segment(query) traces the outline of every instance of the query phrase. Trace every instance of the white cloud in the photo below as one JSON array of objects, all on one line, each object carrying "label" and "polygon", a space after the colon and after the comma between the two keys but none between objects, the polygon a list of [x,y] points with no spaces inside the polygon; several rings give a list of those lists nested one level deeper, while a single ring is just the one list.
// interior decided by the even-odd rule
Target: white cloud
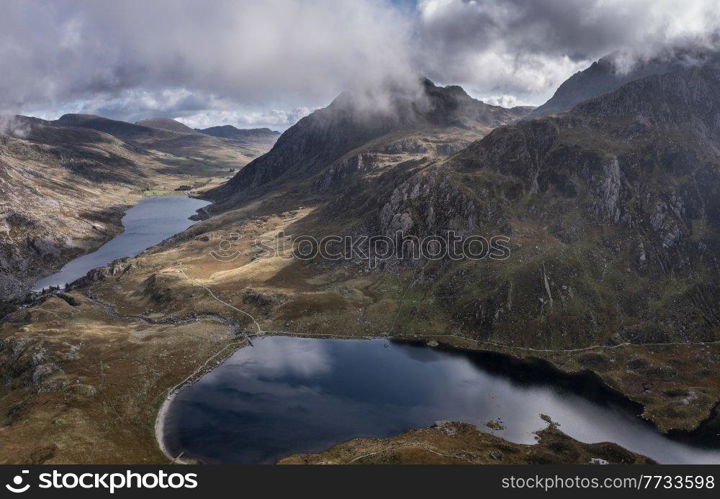
[{"label": "white cloud", "polygon": [[715,0],[635,0],[421,0],[418,5],[419,17],[416,30],[422,50],[421,66],[430,76],[442,81],[463,84],[481,95],[498,93],[511,94],[524,101],[540,103],[548,97],[562,81],[594,60],[623,48],[635,57],[650,57],[665,45],[694,43],[715,44],[714,35],[720,27],[720,14]]},{"label": "white cloud", "polygon": [[0,134],[5,134],[21,138],[26,138],[30,131],[27,123],[24,123],[18,120],[15,115],[4,112],[0,112]]},{"label": "white cloud", "polygon": [[509,108],[526,105],[527,104],[519,100],[513,95],[492,95],[490,96],[480,96],[480,100],[488,104]]}]

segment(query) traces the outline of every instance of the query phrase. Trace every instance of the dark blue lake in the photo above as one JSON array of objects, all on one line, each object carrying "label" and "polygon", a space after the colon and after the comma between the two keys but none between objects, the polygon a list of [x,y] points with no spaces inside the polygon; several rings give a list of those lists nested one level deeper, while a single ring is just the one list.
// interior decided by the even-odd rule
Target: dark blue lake
[{"label": "dark blue lake", "polygon": [[[564,432],[583,442],[613,442],[664,463],[720,463],[719,439],[705,440],[708,448],[671,439],[637,417],[638,407],[605,390],[595,381],[580,377],[563,376],[544,367],[532,366],[499,355],[429,348],[422,345],[375,340],[317,339],[274,336],[254,339],[255,346],[241,349],[202,379],[181,389],[169,407],[164,422],[164,444],[171,454],[194,458],[207,463],[270,463],[290,454],[321,451],[355,437],[384,437],[418,427],[426,427],[439,420],[453,420],[477,424],[481,430],[491,432],[514,442],[532,444],[535,440],[534,432],[548,425],[539,415],[548,414]],[[506,429],[494,432],[485,426],[488,421],[500,419]]]}]

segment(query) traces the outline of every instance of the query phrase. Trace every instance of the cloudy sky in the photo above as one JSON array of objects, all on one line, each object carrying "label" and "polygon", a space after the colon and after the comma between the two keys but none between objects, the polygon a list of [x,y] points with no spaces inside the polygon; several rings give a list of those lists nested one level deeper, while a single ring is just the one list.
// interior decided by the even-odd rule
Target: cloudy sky
[{"label": "cloudy sky", "polygon": [[475,97],[502,105],[542,104],[563,80],[603,55],[622,49],[644,57],[669,44],[711,40],[720,26],[716,0],[337,0],[125,0],[121,1],[71,0],[3,0],[0,21],[0,112],[30,114],[53,119],[66,112],[85,112],[131,121],[157,116],[177,118],[196,128],[227,123],[246,128],[266,126],[283,130],[315,108],[324,106],[341,91],[409,83],[424,74],[440,84],[461,84]]}]

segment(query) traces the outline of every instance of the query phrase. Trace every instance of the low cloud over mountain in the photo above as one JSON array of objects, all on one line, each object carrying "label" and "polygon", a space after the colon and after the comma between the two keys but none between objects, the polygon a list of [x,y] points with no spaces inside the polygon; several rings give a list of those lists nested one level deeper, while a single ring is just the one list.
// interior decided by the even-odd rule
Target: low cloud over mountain
[{"label": "low cloud over mountain", "polygon": [[268,0],[263,2],[218,0],[211,7],[193,0],[130,1],[107,4],[85,1],[27,2],[12,0],[4,4],[0,27],[0,64],[7,69],[0,84],[0,110],[40,114],[51,119],[64,112],[93,113],[133,121],[155,116],[181,118],[191,126],[210,126],[230,119],[239,126],[285,128],[341,91],[414,85],[422,74],[442,83],[460,83],[476,96],[496,103],[541,104],[561,82],[596,59],[618,49],[627,49],[631,59],[646,57],[668,43],[712,45],[720,22],[713,0],[688,0],[681,5],[667,0],[640,0],[630,3],[617,0],[534,0],[421,0],[416,3],[373,0]]}]

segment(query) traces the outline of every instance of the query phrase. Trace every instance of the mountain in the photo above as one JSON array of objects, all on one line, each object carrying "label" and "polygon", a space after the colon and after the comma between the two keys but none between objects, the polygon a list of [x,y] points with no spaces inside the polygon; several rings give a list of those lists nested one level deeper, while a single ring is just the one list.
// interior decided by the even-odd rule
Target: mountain
[{"label": "mountain", "polygon": [[364,102],[362,96],[342,94],[326,108],[314,112],[301,120],[281,135],[270,152],[249,164],[225,185],[207,194],[218,202],[218,208],[225,208],[243,200],[247,194],[267,192],[282,183],[307,181],[313,177],[321,183],[333,178],[317,179],[323,171],[333,177],[344,177],[346,173],[356,169],[372,170],[407,159],[449,154],[456,151],[499,125],[512,122],[526,114],[527,108],[508,109],[483,103],[470,97],[462,88],[455,86],[439,87],[428,80],[423,80],[418,93],[397,91],[391,94],[387,102]]},{"label": "mountain", "polygon": [[[681,70],[707,61],[715,57],[715,53],[696,50],[689,50],[674,49],[665,52],[652,58],[645,60],[631,54],[614,53],[595,62],[588,68],[575,74],[559,86],[551,99],[528,114],[525,119],[531,119],[567,111],[581,102],[613,91],[627,83],[649,76]],[[624,69],[622,61],[623,57],[638,60],[630,62],[631,68]]]},{"label": "mountain", "polygon": [[204,134],[227,139],[242,140],[276,140],[280,133],[269,129],[269,128],[245,129],[239,129],[231,125],[224,125],[201,129],[195,129],[196,131]]},{"label": "mountain", "polygon": [[152,119],[147,119],[136,122],[136,125],[152,128],[171,131],[181,133],[196,133],[193,129],[175,120],[167,118],[150,118]]},{"label": "mountain", "polygon": [[[449,315],[448,322],[468,334],[507,344],[542,347],[558,345],[568,348],[597,344],[719,341],[720,316],[715,305],[720,298],[720,156],[720,65],[710,64],[642,78],[579,105],[566,114],[500,127],[445,161],[417,171],[396,186],[380,179],[374,187],[379,197],[361,225],[367,233],[391,234],[399,228],[417,235],[433,235],[451,229],[467,234],[507,234],[516,248],[508,262],[484,262],[473,265],[447,265],[431,294]],[[327,210],[357,218],[356,199],[344,198]]]},{"label": "mountain", "polygon": [[[516,244],[512,259],[505,263],[490,262],[446,263],[426,292],[433,297],[428,306],[447,328],[496,342],[544,348],[551,344],[576,349],[593,344],[714,341],[720,339],[720,315],[711,304],[720,301],[720,278],[715,256],[720,250],[720,72],[715,61],[636,79],[611,92],[583,102],[562,115],[513,123],[513,112],[474,102],[457,88],[439,88],[426,82],[427,106],[419,106],[417,99],[398,102],[393,120],[374,110],[363,116],[346,96],[304,119],[281,136],[273,150],[249,164],[229,182],[211,193],[225,210],[243,206],[265,195],[277,212],[294,204],[317,207],[312,218],[312,231],[332,227],[335,233],[392,236],[399,231],[422,237],[440,235],[451,229],[461,234],[507,235]],[[456,140],[451,131],[472,129],[479,136],[483,127],[503,124],[451,155],[437,154],[438,138]],[[408,262],[389,261],[386,269],[400,271]]]},{"label": "mountain", "polygon": [[159,151],[190,161],[195,161],[200,167],[203,162],[232,169],[245,164],[251,159],[266,151],[268,146],[259,143],[251,144],[239,144],[198,133],[182,124],[173,120],[158,118],[147,120],[133,124],[92,115],[82,114],[67,114],[50,124],[57,126],[91,129],[107,133],[140,148]]}]

